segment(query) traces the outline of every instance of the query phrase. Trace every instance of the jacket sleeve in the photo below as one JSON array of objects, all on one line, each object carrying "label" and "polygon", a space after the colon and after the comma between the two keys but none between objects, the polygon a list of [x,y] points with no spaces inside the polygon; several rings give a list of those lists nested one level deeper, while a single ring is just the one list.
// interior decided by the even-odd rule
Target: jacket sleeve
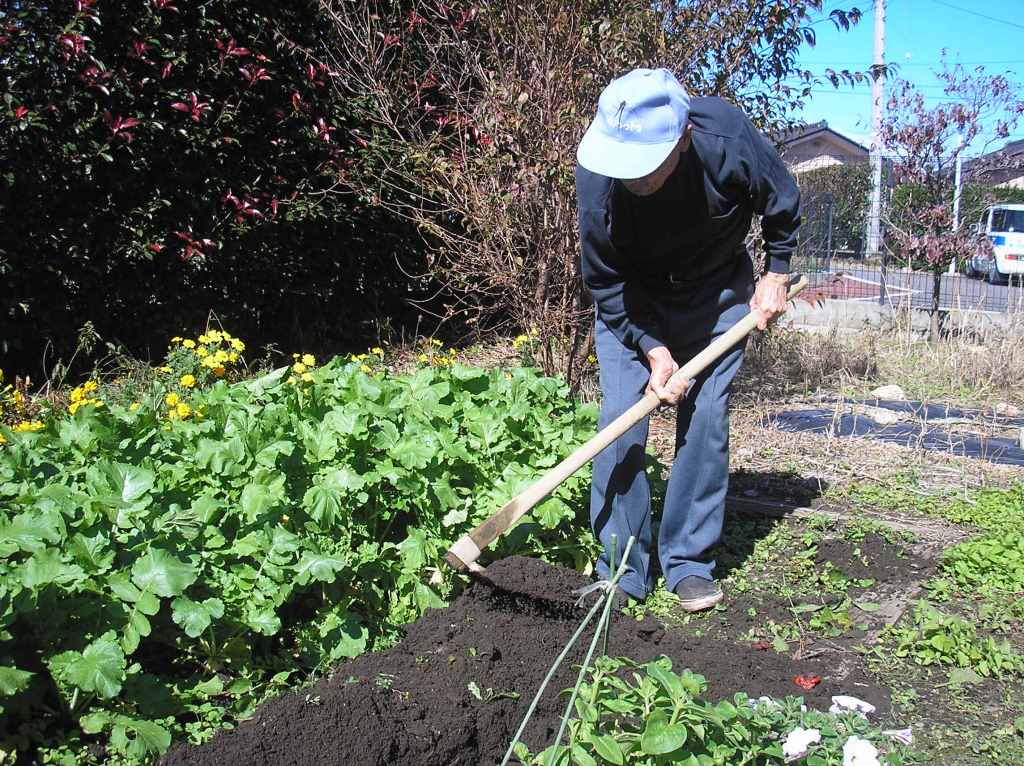
[{"label": "jacket sleeve", "polygon": [[655,347],[665,345],[657,328],[657,323],[651,312],[651,304],[641,284],[627,279],[628,267],[623,253],[619,252],[611,240],[608,227],[608,195],[591,195],[581,186],[593,181],[581,177],[581,170],[577,169],[578,218],[581,250],[581,269],[584,282],[593,295],[599,316],[619,340],[628,347],[642,350],[645,354]]},{"label": "jacket sleeve", "polygon": [[747,145],[751,148],[750,175],[750,193],[755,213],[762,215],[762,232],[766,256],[766,266],[768,271],[787,274],[790,270],[790,259],[797,246],[798,232],[801,221],[800,207],[801,199],[800,191],[794,179],[771,144],[746,118]]}]

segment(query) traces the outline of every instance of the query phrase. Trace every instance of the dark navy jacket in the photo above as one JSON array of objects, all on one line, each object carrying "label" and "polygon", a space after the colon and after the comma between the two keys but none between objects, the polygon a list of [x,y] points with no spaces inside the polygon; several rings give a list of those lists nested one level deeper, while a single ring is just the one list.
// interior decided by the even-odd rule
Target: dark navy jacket
[{"label": "dark navy jacket", "polygon": [[761,215],[768,271],[787,273],[800,222],[800,192],[774,148],[739,109],[718,97],[703,97],[691,100],[692,144],[662,188],[646,198],[631,194],[621,183],[576,166],[576,180],[583,278],[595,299],[600,316],[623,344],[646,351],[663,343],[654,322],[645,318],[644,306],[649,305],[651,291],[666,283],[670,274],[679,281],[706,284],[729,278],[738,257],[745,257],[744,242],[754,213]]}]

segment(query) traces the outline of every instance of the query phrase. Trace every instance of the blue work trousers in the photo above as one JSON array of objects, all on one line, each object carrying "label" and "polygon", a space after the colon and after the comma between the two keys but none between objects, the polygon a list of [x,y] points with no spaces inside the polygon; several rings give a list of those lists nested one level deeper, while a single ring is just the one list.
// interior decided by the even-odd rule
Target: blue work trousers
[{"label": "blue work trousers", "polygon": [[[658,531],[658,556],[668,589],[673,590],[680,580],[692,574],[710,580],[715,563],[705,553],[720,540],[728,482],[729,446],[728,404],[733,380],[742,362],[745,341],[734,346],[694,380],[677,409],[675,454]],[[649,421],[645,417],[594,459],[591,498],[591,524],[604,549],[597,563],[598,576],[608,579],[612,534],[617,536],[617,554],[620,558],[629,536],[636,537],[620,587],[635,597],[644,598],[653,587],[651,560],[652,539],[651,496],[645,470],[645,454]],[[752,266],[744,252],[731,273],[717,282],[687,290],[651,292],[652,307],[665,342],[680,366],[746,315],[753,290]],[[642,398],[651,372],[643,351],[625,346],[597,315],[596,344],[603,400],[599,426],[604,427]]]}]

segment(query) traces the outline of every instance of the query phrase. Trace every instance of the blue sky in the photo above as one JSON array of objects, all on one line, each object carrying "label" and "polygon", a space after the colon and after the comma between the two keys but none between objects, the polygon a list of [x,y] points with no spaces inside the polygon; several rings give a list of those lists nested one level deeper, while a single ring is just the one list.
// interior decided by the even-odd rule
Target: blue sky
[{"label": "blue sky", "polygon": [[[989,74],[1011,71],[1011,80],[1024,84],[1024,2],[1020,0],[988,0],[984,4],[972,0],[887,0],[885,62],[900,65],[896,77],[909,80],[922,90],[929,104],[939,104],[945,97],[932,71],[939,68],[944,48],[949,62],[958,61],[970,67],[981,64]],[[847,32],[839,30],[828,19],[816,22],[817,44],[812,48],[804,48],[799,56],[800,67],[822,74],[826,68],[865,71],[872,61],[873,47],[874,6],[871,0],[847,0],[826,2],[825,10],[859,8],[863,13],[862,21]],[[829,82],[815,87],[801,117],[808,122],[827,120],[830,127],[868,146],[870,133],[871,89],[869,82],[853,87],[844,84],[837,91]],[[1011,140],[1024,138],[1023,123],[1012,133]]]}]

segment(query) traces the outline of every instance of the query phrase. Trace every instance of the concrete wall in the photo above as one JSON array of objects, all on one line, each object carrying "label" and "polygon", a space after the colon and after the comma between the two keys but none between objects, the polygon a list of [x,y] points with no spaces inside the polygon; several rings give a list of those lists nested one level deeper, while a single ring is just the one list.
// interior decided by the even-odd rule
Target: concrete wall
[{"label": "concrete wall", "polygon": [[[871,329],[888,330],[897,328],[925,336],[930,330],[930,316],[926,310],[895,310],[890,306],[882,306],[875,302],[836,300],[826,300],[816,307],[798,299],[779,320],[780,326],[812,332],[832,332],[850,333]],[[943,325],[948,328],[968,329],[980,333],[1008,330],[1016,321],[1019,325],[1020,318],[1011,313],[951,310],[946,317]]]}]

